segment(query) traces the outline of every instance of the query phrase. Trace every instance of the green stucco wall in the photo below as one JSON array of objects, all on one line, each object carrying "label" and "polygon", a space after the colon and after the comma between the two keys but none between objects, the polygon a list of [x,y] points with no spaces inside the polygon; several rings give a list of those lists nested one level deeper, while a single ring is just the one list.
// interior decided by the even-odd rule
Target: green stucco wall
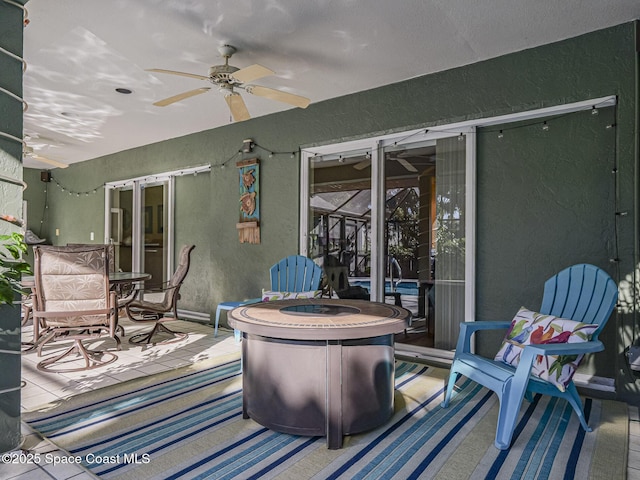
[{"label": "green stucco wall", "polygon": [[[579,263],[592,263],[606,269],[613,277],[617,277],[616,266],[609,260],[618,257],[616,237],[616,176],[612,173],[616,164],[616,131],[609,126],[615,123],[615,108],[598,109],[597,115],[584,111],[547,119],[548,130],[543,130],[541,121],[496,126],[478,130],[477,206],[478,218],[477,267],[477,311],[480,319],[505,318],[523,306],[534,310],[541,305],[543,282],[562,268]],[[612,378],[615,374],[614,362],[603,362],[593,373],[599,376]],[[499,348],[499,338],[478,343],[480,352],[488,356]],[[610,321],[600,339],[611,345],[615,344],[616,321]]]},{"label": "green stucco wall", "polygon": [[[637,261],[636,160],[634,133],[637,127],[635,23],[629,23],[561,42],[311,105],[307,110],[296,109],[139,148],[54,171],[57,181],[74,191],[85,191],[104,182],[209,163],[214,167],[210,174],[177,178],[177,244],[195,242],[193,273],[187,279],[181,306],[186,309],[213,313],[218,302],[255,296],[269,283],[267,272],[271,263],[298,250],[299,160],[258,150],[261,161],[261,245],[239,244],[236,231],[238,199],[234,161],[224,169],[217,167],[235,155],[245,138],[251,138],[270,151],[291,152],[302,146],[325,144],[384,133],[509,113],[617,94],[618,107],[604,111],[595,119],[581,113],[555,121],[547,135],[526,128],[510,130],[501,144],[489,130],[478,132],[477,313],[479,319],[511,318],[519,305],[539,306],[542,284],[550,275],[576,261],[594,263],[619,278],[633,271]],[[52,237],[56,227],[62,232],[56,242],[87,240],[89,230],[102,237],[103,192],[83,198],[73,198],[51,185],[44,236]],[[587,369],[600,376],[615,376],[621,397],[636,392],[636,385],[624,370],[622,333],[637,321],[634,312],[618,316],[603,336],[608,348]],[[32,224],[39,229],[41,202],[27,190]],[[479,341],[479,352],[489,354],[496,349],[497,338],[491,337]],[[619,209],[629,213],[618,219],[616,238],[612,206],[617,195]],[[610,169],[614,160],[618,166],[618,188],[614,189]],[[24,174],[39,189],[39,171]],[[608,260],[614,255],[613,242],[617,243],[618,268]],[[614,115],[617,126],[611,132],[603,127]]]}]

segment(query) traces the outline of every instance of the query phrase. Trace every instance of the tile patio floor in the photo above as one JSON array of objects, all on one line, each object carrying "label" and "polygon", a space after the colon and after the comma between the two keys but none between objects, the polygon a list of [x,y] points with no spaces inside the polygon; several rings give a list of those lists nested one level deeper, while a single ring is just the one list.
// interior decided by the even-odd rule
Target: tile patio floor
[{"label": "tile patio floor", "polygon": [[[120,319],[128,334],[122,343],[122,350],[117,352],[118,360],[111,364],[91,371],[71,373],[44,373],[37,370],[36,365],[41,359],[33,352],[22,355],[22,374],[24,385],[22,391],[22,411],[28,411],[46,403],[134,378],[182,367],[203,360],[239,351],[240,347],[234,340],[232,331],[219,329],[218,337],[214,338],[212,326],[178,320],[167,324],[173,329],[190,333],[187,339],[173,344],[144,347],[131,345],[126,341],[130,335],[149,329],[149,325],[133,325],[130,321]],[[85,480],[98,478],[80,466],[61,464],[56,465],[43,463],[39,464],[8,465],[0,463],[0,480]],[[640,480],[640,416],[637,407],[630,407],[630,443],[627,472],[629,480]],[[43,455],[49,453],[61,456],[66,455],[23,423],[24,442],[22,448]],[[27,326],[22,337],[28,340],[30,333]]]}]

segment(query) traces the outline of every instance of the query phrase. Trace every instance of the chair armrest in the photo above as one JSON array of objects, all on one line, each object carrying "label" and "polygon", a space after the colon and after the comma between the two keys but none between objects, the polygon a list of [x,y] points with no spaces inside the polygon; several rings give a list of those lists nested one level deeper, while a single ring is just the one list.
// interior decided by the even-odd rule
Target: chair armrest
[{"label": "chair armrest", "polygon": [[562,344],[548,344],[526,345],[521,353],[520,360],[513,378],[512,387],[514,389],[523,395],[526,389],[532,366],[535,359],[538,355],[575,355],[598,352],[604,350],[603,344],[598,340],[589,342],[570,344],[566,343]]},{"label": "chair armrest", "polygon": [[579,343],[546,344],[525,345],[525,350],[531,350],[534,355],[576,355],[594,353],[604,350],[604,345],[598,340],[594,341]]},{"label": "chair armrest", "polygon": [[460,324],[461,330],[470,330],[472,334],[477,330],[504,329],[509,327],[512,321],[474,321],[472,322],[463,322]]},{"label": "chair armrest", "polygon": [[464,322],[460,323],[460,332],[456,348],[456,352],[463,353],[470,353],[470,346],[471,336],[476,332],[482,330],[505,330],[509,328],[511,324],[511,321],[476,321],[472,322]]},{"label": "chair armrest", "polygon": [[145,285],[144,290],[146,292],[165,292],[177,288],[181,285],[177,285],[169,286],[169,282],[165,282],[161,284]]}]

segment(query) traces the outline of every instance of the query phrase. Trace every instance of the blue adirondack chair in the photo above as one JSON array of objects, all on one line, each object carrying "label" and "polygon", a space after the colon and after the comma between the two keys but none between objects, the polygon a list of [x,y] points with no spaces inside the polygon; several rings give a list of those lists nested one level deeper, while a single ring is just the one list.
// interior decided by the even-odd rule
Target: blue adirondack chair
[{"label": "blue adirondack chair", "polygon": [[[298,255],[293,255],[284,258],[275,264],[270,269],[271,290],[275,291],[290,292],[303,292],[307,291],[318,290],[320,286],[322,274],[322,268],[306,257]],[[228,311],[240,306],[261,301],[261,297],[242,301],[231,301],[219,303],[216,309],[216,314],[214,328],[214,337],[217,336],[220,315],[223,310]]]},{"label": "blue adirondack chair", "polygon": [[531,401],[534,392],[566,399],[574,409],[585,431],[592,431],[585,419],[581,400],[572,380],[563,393],[554,385],[530,374],[533,363],[538,355],[577,355],[604,351],[604,346],[597,338],[609,318],[617,301],[618,291],[615,282],[602,270],[592,265],[580,264],[567,268],[545,282],[541,313],[590,324],[600,325],[587,343],[573,343],[528,345],[523,349],[517,368],[471,353],[471,337],[476,331],[509,328],[511,321],[483,321],[462,323],[444,400],[442,406],[446,408],[450,402],[455,382],[463,375],[495,392],[498,396],[500,403],[495,445],[498,449],[505,450],[510,447],[520,408],[524,397]]},{"label": "blue adirondack chair", "polygon": [[305,292],[319,289],[322,275],[322,268],[306,257],[298,255],[292,255],[284,258],[270,268],[271,290],[287,292]]}]

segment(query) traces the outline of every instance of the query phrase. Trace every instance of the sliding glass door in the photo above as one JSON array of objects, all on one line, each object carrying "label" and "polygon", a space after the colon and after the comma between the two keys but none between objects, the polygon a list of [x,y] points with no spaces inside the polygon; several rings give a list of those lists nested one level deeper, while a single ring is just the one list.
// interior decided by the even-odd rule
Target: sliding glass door
[{"label": "sliding glass door", "polygon": [[171,211],[170,204],[171,180],[149,182],[133,181],[107,188],[106,198],[107,210],[105,230],[106,234],[105,242],[115,245],[116,268],[125,271],[137,271],[151,274],[151,280],[147,284],[158,284],[167,281],[171,271],[172,252],[169,246],[172,242],[172,232],[168,226],[172,223],[168,215]]},{"label": "sliding glass door", "polygon": [[410,329],[397,337],[397,342],[441,349],[454,349],[458,333],[458,324],[472,314],[473,278],[468,276],[469,262],[473,263],[472,252],[465,247],[469,240],[473,209],[469,210],[471,179],[467,172],[473,162],[466,145],[471,141],[465,133],[452,136],[416,132],[404,141],[391,137],[331,146],[303,151],[302,181],[303,185],[301,251],[323,266],[328,279],[327,294],[342,298],[363,298],[400,305],[412,311],[414,318]]}]

